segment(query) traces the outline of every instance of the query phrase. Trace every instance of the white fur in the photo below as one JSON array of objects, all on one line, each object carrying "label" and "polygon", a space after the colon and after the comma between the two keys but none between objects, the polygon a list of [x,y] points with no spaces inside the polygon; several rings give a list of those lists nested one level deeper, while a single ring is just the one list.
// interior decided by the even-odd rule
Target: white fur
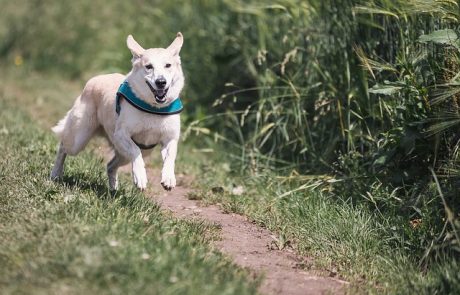
[{"label": "white fur", "polygon": [[[147,145],[160,144],[163,164],[161,183],[166,190],[174,188],[176,184],[174,169],[180,132],[180,118],[179,114],[163,116],[146,113],[137,109],[125,101],[121,99],[121,111],[118,116],[115,111],[115,99],[118,88],[123,81],[127,80],[135,94],[144,101],[154,106],[161,107],[166,106],[179,96],[184,84],[184,79],[179,54],[183,41],[182,33],[178,33],[176,38],[168,48],[154,48],[145,50],[129,35],[127,41],[127,45],[133,55],[131,72],[124,76],[120,74],[112,74],[97,76],[88,81],[83,91],[65,117],[52,129],[61,140],[55,164],[50,176],[54,180],[62,177],[64,161],[67,155],[76,155],[83,149],[91,138],[97,133],[104,135],[114,147],[116,156],[108,163],[107,168],[110,189],[116,189],[118,185],[117,171],[119,167],[130,162],[132,166],[133,181],[139,189],[144,190],[147,185],[147,179],[143,157],[149,155],[152,150],[141,150],[133,141]],[[155,89],[155,80],[161,76],[165,78],[168,91],[165,97],[165,102],[159,103],[146,83],[147,80]],[[147,69],[145,65],[152,65],[154,69]]]}]

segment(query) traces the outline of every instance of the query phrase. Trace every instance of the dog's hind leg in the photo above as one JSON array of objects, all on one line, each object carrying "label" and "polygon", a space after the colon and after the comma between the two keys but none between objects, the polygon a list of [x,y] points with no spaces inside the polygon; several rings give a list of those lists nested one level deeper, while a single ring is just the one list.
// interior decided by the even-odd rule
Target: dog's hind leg
[{"label": "dog's hind leg", "polygon": [[118,168],[129,163],[130,161],[122,156],[116,152],[113,158],[111,159],[107,165],[107,171],[109,182],[109,186],[110,190],[117,190],[118,186]]},{"label": "dog's hind leg", "polygon": [[86,100],[86,102],[82,96],[81,101],[77,101],[75,105],[66,117],[63,130],[59,135],[65,151],[69,155],[76,155],[84,148],[95,133],[99,127],[99,123],[97,119],[96,108],[91,100]]},{"label": "dog's hind leg", "polygon": [[63,174],[64,165],[65,159],[67,155],[64,150],[62,142],[61,142],[58,149],[56,158],[54,166],[50,175],[50,179],[54,181],[60,178],[62,178]]},{"label": "dog's hind leg", "polygon": [[72,108],[60,122],[54,127],[52,129],[56,134],[60,140],[60,145],[57,154],[56,161],[50,176],[51,180],[55,180],[62,177],[63,173],[65,159],[67,155],[76,155],[83,149],[94,134],[99,126],[99,123],[97,119],[96,107],[94,101],[90,95],[84,91],[82,95],[78,97]]}]

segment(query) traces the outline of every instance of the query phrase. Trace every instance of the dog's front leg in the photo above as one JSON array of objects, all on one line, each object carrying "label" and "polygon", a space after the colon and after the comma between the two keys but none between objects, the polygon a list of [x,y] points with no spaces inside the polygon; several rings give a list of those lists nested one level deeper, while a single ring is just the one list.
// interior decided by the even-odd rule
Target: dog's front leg
[{"label": "dog's front leg", "polygon": [[140,189],[143,190],[147,187],[147,177],[146,173],[144,160],[143,160],[141,151],[133,141],[127,131],[123,129],[117,129],[114,134],[114,138],[113,143],[115,147],[120,154],[128,159],[132,162],[132,172],[134,184]]},{"label": "dog's front leg", "polygon": [[177,153],[177,149],[178,141],[174,139],[162,145],[162,149],[161,152],[163,160],[163,165],[161,181],[162,185],[165,190],[169,190],[173,189],[176,185],[176,180],[174,171],[175,167],[175,160]]}]

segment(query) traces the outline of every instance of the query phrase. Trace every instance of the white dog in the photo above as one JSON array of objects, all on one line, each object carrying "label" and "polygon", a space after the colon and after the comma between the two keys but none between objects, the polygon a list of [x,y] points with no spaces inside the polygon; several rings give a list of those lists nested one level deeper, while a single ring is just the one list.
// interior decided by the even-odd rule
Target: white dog
[{"label": "white dog", "polygon": [[154,48],[145,50],[135,41],[131,35],[127,37],[127,45],[133,54],[132,62],[133,68],[126,76],[119,74],[112,74],[97,76],[88,81],[83,91],[65,117],[52,129],[60,139],[60,144],[54,166],[50,176],[54,181],[62,176],[66,155],[77,155],[95,134],[102,134],[107,138],[114,148],[116,154],[107,166],[107,170],[110,189],[116,190],[118,185],[117,169],[131,161],[133,180],[138,189],[144,190],[148,184],[143,156],[147,156],[155,145],[160,144],[163,161],[161,184],[167,190],[174,188],[176,184],[174,169],[180,130],[180,113],[182,106],[179,95],[184,85],[184,80],[179,53],[183,43],[183,35],[179,32],[175,39],[168,48]]}]

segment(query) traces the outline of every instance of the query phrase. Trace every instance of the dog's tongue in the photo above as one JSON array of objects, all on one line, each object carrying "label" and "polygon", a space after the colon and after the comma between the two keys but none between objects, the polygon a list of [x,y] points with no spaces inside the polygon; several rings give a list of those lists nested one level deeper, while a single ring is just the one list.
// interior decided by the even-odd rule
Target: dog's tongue
[{"label": "dog's tongue", "polygon": [[158,97],[163,97],[166,93],[165,89],[159,89],[155,91],[157,92],[156,93]]}]

